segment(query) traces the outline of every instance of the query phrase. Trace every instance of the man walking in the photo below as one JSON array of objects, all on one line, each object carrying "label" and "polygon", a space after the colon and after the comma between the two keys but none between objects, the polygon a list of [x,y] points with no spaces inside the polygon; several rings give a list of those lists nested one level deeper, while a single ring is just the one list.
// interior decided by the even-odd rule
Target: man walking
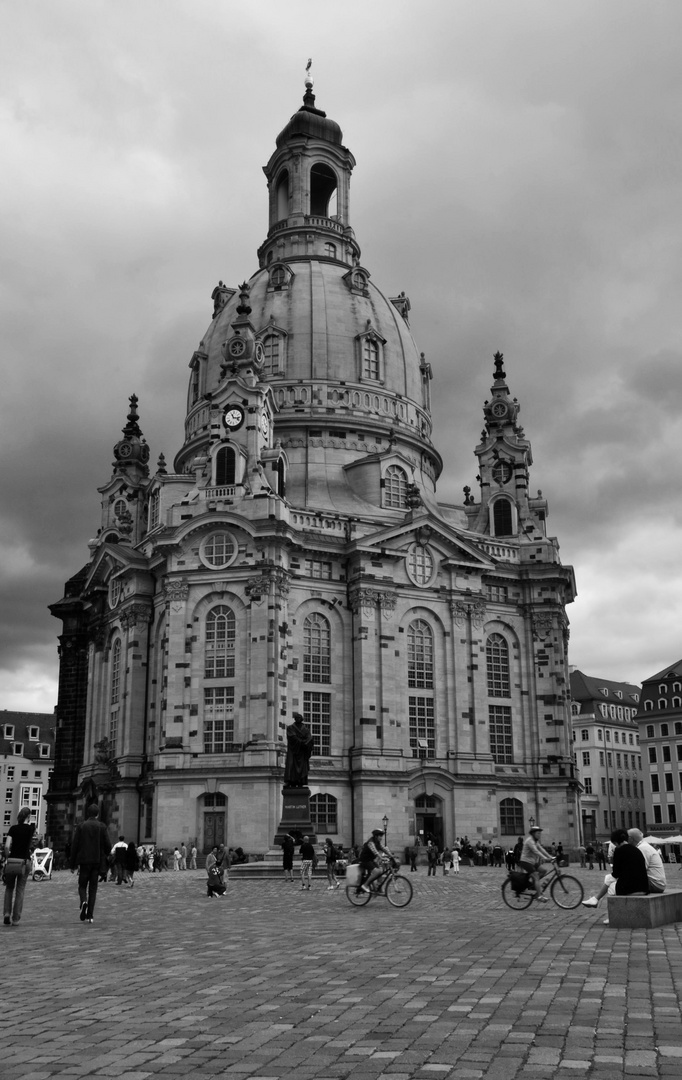
[{"label": "man walking", "polygon": [[92,804],[87,811],[87,820],[77,827],[71,849],[71,873],[79,868],[78,884],[80,907],[80,920],[92,923],[98,886],[100,866],[111,851],[111,845],[105,825],[98,819],[99,809],[97,804]]}]

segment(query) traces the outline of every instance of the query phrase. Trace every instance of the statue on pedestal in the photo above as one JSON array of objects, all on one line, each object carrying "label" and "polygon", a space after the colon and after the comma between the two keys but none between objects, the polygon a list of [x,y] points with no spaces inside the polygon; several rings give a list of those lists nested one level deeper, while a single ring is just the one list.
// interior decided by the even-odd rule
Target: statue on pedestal
[{"label": "statue on pedestal", "polygon": [[309,728],[305,725],[303,716],[299,713],[293,713],[294,722],[287,727],[287,750],[284,773],[284,787],[307,787],[309,763],[313,748],[313,738]]}]

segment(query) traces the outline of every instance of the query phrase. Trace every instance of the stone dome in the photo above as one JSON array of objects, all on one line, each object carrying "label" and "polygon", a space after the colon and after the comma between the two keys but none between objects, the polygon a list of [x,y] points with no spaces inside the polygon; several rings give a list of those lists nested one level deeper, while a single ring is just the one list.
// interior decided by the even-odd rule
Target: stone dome
[{"label": "stone dome", "polygon": [[[359,354],[361,337],[369,331],[381,339],[383,366],[382,391],[400,395],[421,406],[422,396],[419,352],[406,321],[391,302],[368,280],[362,293],[349,285],[349,267],[336,262],[306,259],[288,264],[291,272],[287,287],[277,290],[271,288],[269,270],[260,270],[250,280],[250,320],[258,336],[262,337],[270,325],[276,332],[285,334],[286,366],[282,376],[263,377],[275,385],[283,380],[289,383],[304,380],[353,383],[361,383]],[[211,324],[199,348],[207,354],[205,392],[215,393],[222,380],[219,372],[224,359],[222,346],[233,334],[232,325],[237,317],[239,294],[234,294]]]}]

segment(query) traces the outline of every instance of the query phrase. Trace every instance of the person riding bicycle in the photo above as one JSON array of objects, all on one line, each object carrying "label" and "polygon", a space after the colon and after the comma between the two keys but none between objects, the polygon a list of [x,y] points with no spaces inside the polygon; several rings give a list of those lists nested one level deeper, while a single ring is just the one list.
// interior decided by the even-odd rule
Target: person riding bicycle
[{"label": "person riding bicycle", "polygon": [[548,898],[540,893],[538,881],[535,874],[540,878],[544,877],[549,871],[542,868],[542,862],[554,862],[550,853],[541,846],[539,834],[543,831],[540,826],[532,826],[528,835],[524,840],[519,866],[527,872],[530,887],[535,892],[535,897],[538,901],[547,902]]},{"label": "person riding bicycle", "polygon": [[361,883],[358,891],[370,892],[370,883],[381,875],[383,869],[382,856],[393,858],[392,853],[381,842],[380,838],[384,836],[383,830],[374,829],[370,838],[365,842],[360,853]]}]

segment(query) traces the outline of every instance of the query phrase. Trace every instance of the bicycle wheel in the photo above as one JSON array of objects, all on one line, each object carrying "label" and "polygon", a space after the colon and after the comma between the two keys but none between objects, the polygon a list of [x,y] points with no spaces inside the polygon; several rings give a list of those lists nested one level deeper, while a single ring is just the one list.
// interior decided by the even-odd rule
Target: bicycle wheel
[{"label": "bicycle wheel", "polygon": [[562,874],[561,876],[556,878],[552,884],[550,890],[552,898],[557,905],[564,909],[573,909],[578,907],[583,900],[584,892],[581,882],[577,879],[569,875]]},{"label": "bicycle wheel", "polygon": [[397,907],[406,907],[410,902],[413,895],[413,890],[411,882],[405,877],[401,875],[396,875],[386,880],[385,891],[386,897],[391,905]]},{"label": "bicycle wheel", "polygon": [[507,879],[502,886],[502,897],[506,905],[513,909],[520,910],[527,908],[532,902],[533,896],[532,892],[527,890],[521,893],[516,893],[513,888],[513,884],[511,879]]},{"label": "bicycle wheel", "polygon": [[346,886],[346,895],[350,903],[355,906],[363,906],[368,903],[371,897],[371,893],[362,891],[358,892],[356,886]]}]

